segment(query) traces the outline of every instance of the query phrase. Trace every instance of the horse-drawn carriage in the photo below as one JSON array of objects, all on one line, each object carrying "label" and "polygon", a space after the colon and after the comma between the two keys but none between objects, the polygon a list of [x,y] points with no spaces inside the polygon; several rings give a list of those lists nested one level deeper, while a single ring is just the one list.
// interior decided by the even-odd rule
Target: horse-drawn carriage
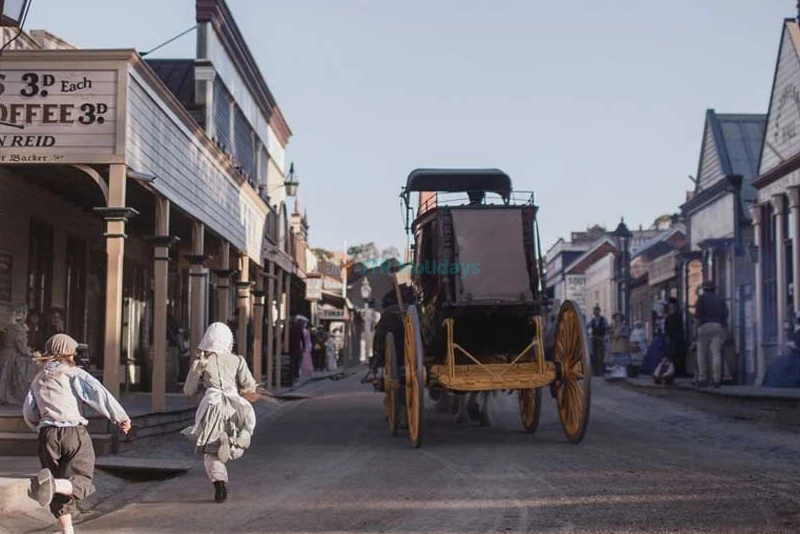
[{"label": "horse-drawn carriage", "polygon": [[[557,403],[560,420],[569,442],[581,442],[588,423],[590,400],[590,367],[583,315],[574,303],[566,300],[558,310],[551,352],[545,350],[545,323],[549,304],[542,275],[544,270],[533,194],[513,192],[510,177],[498,170],[418,170],[412,171],[401,194],[406,210],[406,231],[414,235],[412,278],[415,302],[403,302],[397,284],[397,317],[386,333],[383,354],[384,373],[381,388],[385,393],[390,432],[397,436],[403,409],[411,445],[418,447],[422,444],[424,388],[461,393],[517,390],[522,424],[527,432],[535,432],[539,422],[542,389],[548,386]],[[412,192],[419,196],[416,214],[411,202]]]}]

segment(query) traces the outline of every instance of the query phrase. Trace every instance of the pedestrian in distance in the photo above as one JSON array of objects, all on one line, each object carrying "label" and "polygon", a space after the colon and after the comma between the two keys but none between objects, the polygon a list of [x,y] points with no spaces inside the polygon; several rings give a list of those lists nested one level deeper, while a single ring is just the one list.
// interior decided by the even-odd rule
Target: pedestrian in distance
[{"label": "pedestrian in distance", "polygon": [[612,367],[611,378],[627,378],[627,367],[630,363],[630,331],[623,314],[619,312],[613,314],[611,347],[612,357]]},{"label": "pedestrian in distance", "polygon": [[679,302],[675,297],[671,297],[668,301],[666,309],[667,313],[664,323],[664,333],[668,341],[670,358],[676,367],[676,371],[682,375],[685,374],[686,365],[685,364],[687,350],[682,317]]},{"label": "pedestrian in distance", "polygon": [[698,326],[697,379],[697,387],[708,387],[709,383],[708,357],[710,350],[711,362],[711,378],[713,387],[717,388],[721,385],[723,368],[722,355],[722,349],[726,334],[726,328],[728,317],[728,311],[726,303],[716,292],[715,284],[711,281],[703,283],[703,293],[697,301],[695,318]]},{"label": "pedestrian in distance", "polygon": [[596,305],[593,310],[593,317],[588,326],[592,342],[591,362],[592,370],[594,376],[604,376],[605,342],[608,329],[608,322],[602,315],[600,307]]},{"label": "pedestrian in distance", "polygon": [[47,506],[58,521],[62,534],[74,534],[72,519],[78,501],[94,493],[93,479],[95,463],[95,454],[90,436],[86,426],[88,422],[79,409],[82,401],[117,425],[126,435],[131,427],[130,419],[123,408],[97,379],[75,364],[78,342],[66,334],[56,334],[46,342],[44,353],[35,353],[34,358],[42,368],[35,376],[23,406],[24,421],[32,429],[38,431],[38,454],[42,468],[36,478],[36,489],[32,492],[41,506]]},{"label": "pedestrian in distance", "polygon": [[231,329],[222,322],[210,324],[198,346],[199,354],[192,364],[184,386],[184,393],[190,397],[198,391],[201,377],[205,387],[205,392],[196,412],[194,424],[182,432],[194,443],[196,452],[203,455],[206,472],[215,489],[214,500],[219,503],[227,500],[229,479],[226,465],[228,461],[240,458],[250,446],[256,422],[255,412],[251,403],[270,398],[258,390],[257,384],[243,357],[233,352],[234,339]]},{"label": "pedestrian in distance", "polygon": [[325,344],[326,364],[326,368],[328,372],[333,372],[337,370],[336,342],[333,335],[328,335]]}]

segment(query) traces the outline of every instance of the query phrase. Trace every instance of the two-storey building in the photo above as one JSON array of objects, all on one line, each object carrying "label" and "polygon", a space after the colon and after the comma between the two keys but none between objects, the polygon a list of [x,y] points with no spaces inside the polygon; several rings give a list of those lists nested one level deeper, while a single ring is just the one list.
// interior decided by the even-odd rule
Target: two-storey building
[{"label": "two-storey building", "polygon": [[291,132],[224,0],[197,0],[197,57],[184,60],[146,60],[134,50],[79,50],[43,32],[31,32],[3,54],[0,72],[3,96],[0,102],[0,320],[8,321],[13,308],[24,303],[43,318],[42,344],[48,333],[63,330],[89,345],[93,367],[114,394],[122,388],[152,391],[154,410],[165,410],[168,367],[189,363],[167,361],[166,353],[180,327],[188,334],[190,347],[196,347],[209,321],[228,321],[236,330],[237,350],[248,357],[256,376],[280,374],[280,365],[273,365],[289,333],[282,326],[289,311],[291,278],[298,270],[292,256],[293,241],[285,200],[287,177],[285,151]]}]

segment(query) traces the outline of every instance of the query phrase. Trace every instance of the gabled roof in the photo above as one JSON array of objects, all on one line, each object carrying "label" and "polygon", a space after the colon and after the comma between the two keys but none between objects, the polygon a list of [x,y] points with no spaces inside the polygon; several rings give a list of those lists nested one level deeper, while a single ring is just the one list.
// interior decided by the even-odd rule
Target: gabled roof
[{"label": "gabled roof", "polygon": [[[686,229],[681,223],[672,228],[663,232],[645,243],[632,255],[632,259],[657,251],[661,251],[661,247],[659,245],[666,243],[668,244],[671,238],[678,235],[686,236]],[[670,249],[675,248],[670,245]],[[668,252],[668,250],[664,250],[664,252]]]},{"label": "gabled roof", "polygon": [[747,199],[755,198],[755,191],[750,185],[757,176],[760,152],[764,137],[767,117],[765,114],[719,114],[713,109],[707,109],[697,174],[698,186],[706,189],[727,175],[739,174],[743,177],[743,196]]},{"label": "gabled roof", "polygon": [[605,237],[596,242],[583,254],[565,269],[566,274],[584,274],[586,270],[600,259],[611,253],[617,253],[617,248],[611,238]]},{"label": "gabled roof", "polygon": [[[794,107],[799,97],[796,87],[797,83],[795,74],[800,57],[800,28],[796,19],[788,18],[783,21],[780,44],[778,51],[770,94],[768,126],[770,131],[763,141],[758,164],[760,175],[753,183],[755,189],[761,189],[788,174],[800,168],[800,141],[796,135],[785,141],[781,140],[784,130],[781,126],[781,117],[789,112],[790,108]],[[787,109],[782,110],[787,103]],[[782,144],[789,145],[783,148]]]}]

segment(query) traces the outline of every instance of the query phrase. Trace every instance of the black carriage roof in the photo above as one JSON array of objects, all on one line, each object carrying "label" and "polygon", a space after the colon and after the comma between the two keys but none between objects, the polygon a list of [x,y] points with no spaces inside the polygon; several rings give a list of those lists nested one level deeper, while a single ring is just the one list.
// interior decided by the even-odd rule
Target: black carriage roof
[{"label": "black carriage roof", "polygon": [[508,175],[498,169],[416,169],[409,174],[405,190],[406,194],[416,191],[449,192],[481,191],[497,193],[505,199],[509,199],[512,189],[511,180]]}]

